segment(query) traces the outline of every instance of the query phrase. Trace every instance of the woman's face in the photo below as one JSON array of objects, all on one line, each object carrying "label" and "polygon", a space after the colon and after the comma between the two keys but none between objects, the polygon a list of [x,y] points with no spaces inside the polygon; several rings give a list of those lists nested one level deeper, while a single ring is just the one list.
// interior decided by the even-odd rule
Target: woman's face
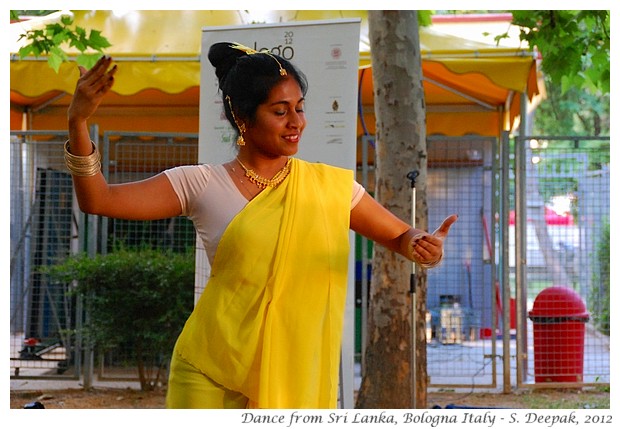
[{"label": "woman's face", "polygon": [[297,153],[300,139],[306,124],[304,109],[304,98],[298,83],[294,78],[290,77],[276,85],[271,91],[267,100],[258,106],[254,122],[247,125],[247,129],[243,136],[249,149],[255,150],[268,157],[291,156]]}]

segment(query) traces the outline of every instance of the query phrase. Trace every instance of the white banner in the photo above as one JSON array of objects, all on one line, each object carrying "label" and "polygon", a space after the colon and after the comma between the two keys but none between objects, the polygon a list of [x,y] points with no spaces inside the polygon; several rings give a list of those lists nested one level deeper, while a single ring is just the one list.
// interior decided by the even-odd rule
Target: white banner
[{"label": "white banner", "polygon": [[207,58],[208,49],[213,43],[225,41],[236,42],[260,50],[265,48],[292,62],[307,76],[309,85],[305,106],[307,122],[297,157],[310,161],[318,161],[355,170],[356,154],[357,96],[359,54],[359,32],[360,20],[318,21],[234,27],[212,27],[203,29],[201,66],[200,135],[199,162],[219,163],[228,161],[236,155],[233,138],[234,132],[223,115],[221,95],[218,91],[217,82],[214,71]]},{"label": "white banner", "polygon": [[[313,162],[320,162],[356,171],[357,93],[359,54],[360,19],[344,19],[324,21],[294,22],[279,24],[263,24],[229,27],[207,27],[203,29],[201,56],[200,119],[199,138],[199,162],[217,164],[229,161],[236,156],[235,133],[223,114],[222,100],[214,70],[207,58],[210,45],[219,42],[236,42],[258,50],[267,49],[292,62],[306,75],[309,85],[305,100],[305,110],[307,123],[296,157]],[[354,234],[350,233],[351,249],[349,260],[349,275],[347,305],[343,340],[341,374],[341,408],[353,408],[354,370],[354,285]],[[210,269],[202,243],[197,242],[196,271],[196,298],[200,295],[208,278]]]}]

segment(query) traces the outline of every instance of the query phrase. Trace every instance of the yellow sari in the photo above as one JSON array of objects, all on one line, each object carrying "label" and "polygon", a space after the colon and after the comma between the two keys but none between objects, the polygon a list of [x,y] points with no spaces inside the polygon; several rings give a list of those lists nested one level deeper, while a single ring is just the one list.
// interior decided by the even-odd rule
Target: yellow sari
[{"label": "yellow sari", "polygon": [[250,406],[261,408],[335,408],[337,401],[339,361],[346,291],[349,244],[349,228],[353,172],[321,164],[314,164],[294,159],[289,177],[277,189],[268,188],[251,201],[231,222],[222,236],[213,264],[210,280],[178,340],[175,350],[185,360],[225,388],[243,393],[249,400]]}]

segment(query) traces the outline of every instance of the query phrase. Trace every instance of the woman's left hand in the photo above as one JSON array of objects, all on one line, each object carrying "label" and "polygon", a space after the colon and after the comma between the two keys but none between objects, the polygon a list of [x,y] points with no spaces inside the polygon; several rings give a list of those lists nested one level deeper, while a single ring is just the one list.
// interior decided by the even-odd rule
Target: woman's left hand
[{"label": "woman's left hand", "polygon": [[443,242],[447,236],[450,228],[454,222],[458,219],[458,215],[454,214],[445,219],[439,227],[431,234],[424,232],[419,233],[412,237],[409,243],[409,258],[425,268],[431,268],[439,264],[443,257]]}]

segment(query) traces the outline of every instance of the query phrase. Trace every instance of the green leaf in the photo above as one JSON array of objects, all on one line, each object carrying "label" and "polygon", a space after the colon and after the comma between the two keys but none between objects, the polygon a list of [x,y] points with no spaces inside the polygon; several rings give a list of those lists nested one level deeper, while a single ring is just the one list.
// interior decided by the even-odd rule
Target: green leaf
[{"label": "green leaf", "polygon": [[[609,11],[601,10],[585,10],[581,11],[559,10],[522,10],[512,12],[514,25],[521,26],[520,39],[527,42],[531,48],[536,47],[541,53],[543,58],[542,67],[544,72],[565,89],[570,85],[584,85],[580,88],[590,88],[592,84],[596,85],[600,90],[607,91],[608,86],[605,82],[606,70],[609,70]],[[599,68],[596,63],[600,63],[601,71],[596,79],[591,73],[591,82],[579,75],[592,67]]]},{"label": "green leaf", "polygon": [[64,15],[62,16],[61,17],[61,23],[65,26],[70,26],[72,23],[73,25],[73,18],[69,15]]},{"label": "green leaf", "polygon": [[77,26],[76,26],[75,30],[75,34],[80,38],[86,38],[86,31],[84,28]]},{"label": "green leaf", "polygon": [[107,48],[111,46],[110,42],[106,39],[108,38],[103,37],[101,32],[96,30],[91,30],[89,39],[91,43],[91,47],[92,47],[98,50],[102,50],[103,48]]},{"label": "green leaf", "polygon": [[62,46],[66,44],[77,49],[80,53],[78,63],[88,68],[92,67],[100,55],[96,54],[94,62],[92,54],[82,56],[87,50],[92,49],[101,53],[103,49],[111,46],[108,40],[102,36],[101,31],[95,30],[91,30],[87,37],[87,30],[77,26],[73,29],[70,27],[73,23],[73,17],[66,15],[61,17],[60,23],[47,24],[43,30],[30,30],[20,36],[19,40],[25,39],[31,42],[19,50],[20,59],[32,54],[36,57],[44,54],[48,54],[48,63],[57,73],[62,62],[68,60],[67,54],[63,51]]},{"label": "green leaf", "polygon": [[61,65],[63,61],[63,57],[54,52],[50,52],[49,56],[47,61],[50,67],[57,73],[58,73],[60,66]]},{"label": "green leaf", "polygon": [[27,45],[25,46],[20,48],[18,52],[18,53],[21,59],[31,54],[34,54],[34,47],[31,45]]},{"label": "green leaf", "polygon": [[432,19],[433,11],[431,10],[418,10],[417,15],[418,13],[418,22],[419,26],[423,27],[430,26],[432,23]]},{"label": "green leaf", "polygon": [[63,43],[69,39],[69,37],[65,31],[63,30],[52,35],[51,40],[52,43],[56,46],[60,47]]},{"label": "green leaf", "polygon": [[88,69],[92,68],[101,56],[99,53],[95,53],[97,54],[80,54],[76,57],[76,63]]},{"label": "green leaf", "polygon": [[61,24],[48,24],[45,29],[45,33],[48,37],[53,38],[57,35],[62,35],[64,38],[65,32],[65,27],[60,25]]},{"label": "green leaf", "polygon": [[[510,37],[508,33],[507,32],[505,33],[494,36],[494,40],[498,46],[503,39],[507,39]],[[485,36],[489,34],[490,33],[483,33]]]},{"label": "green leaf", "polygon": [[86,43],[81,39],[72,39],[69,46],[74,47],[77,49],[81,52],[84,52],[87,48],[88,47]]}]

